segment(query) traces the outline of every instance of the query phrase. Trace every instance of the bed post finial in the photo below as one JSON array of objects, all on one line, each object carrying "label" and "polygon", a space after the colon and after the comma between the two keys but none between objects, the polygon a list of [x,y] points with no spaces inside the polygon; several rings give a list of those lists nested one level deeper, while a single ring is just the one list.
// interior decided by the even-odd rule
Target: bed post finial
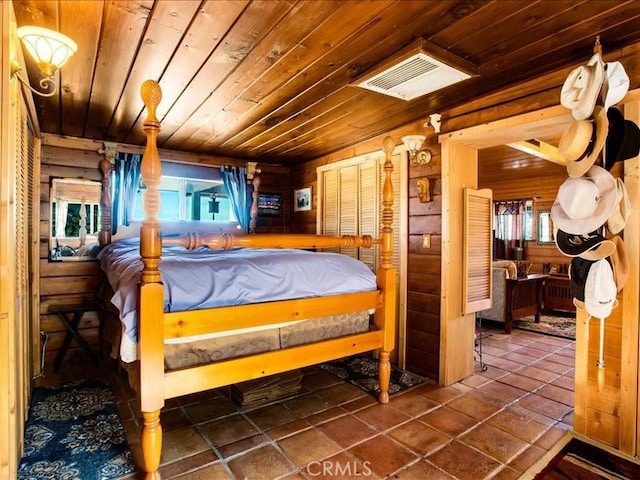
[{"label": "bed post finial", "polygon": [[99,237],[99,244],[102,247],[111,243],[111,210],[112,206],[110,174],[113,168],[117,151],[117,144],[109,142],[104,142],[104,148],[99,150],[98,153],[103,155],[102,160],[98,163],[102,174],[102,180],[100,206],[101,210],[101,223]]},{"label": "bed post finial", "polygon": [[249,233],[255,233],[256,229],[258,210],[258,204],[259,188],[261,181],[260,176],[261,170],[257,166],[257,162],[247,162],[247,180],[253,185],[252,198],[252,203],[250,209],[250,214]]},{"label": "bed post finial", "polygon": [[381,233],[382,241],[381,262],[380,267],[384,269],[388,269],[392,268],[393,243],[393,232],[392,228],[393,216],[393,212],[392,208],[394,195],[392,182],[391,178],[393,170],[392,156],[395,148],[395,141],[389,136],[383,140],[383,147],[385,154],[385,162],[384,164],[385,178],[383,186],[382,199],[383,208],[381,217],[382,229]]}]

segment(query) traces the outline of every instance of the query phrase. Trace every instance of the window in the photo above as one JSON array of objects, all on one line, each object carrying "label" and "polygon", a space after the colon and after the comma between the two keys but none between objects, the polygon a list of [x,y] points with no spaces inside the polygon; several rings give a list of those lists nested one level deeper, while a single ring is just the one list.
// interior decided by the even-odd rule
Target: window
[{"label": "window", "polygon": [[[218,180],[198,180],[181,177],[163,176],[158,189],[161,200],[161,208],[157,218],[161,221],[191,220],[224,222],[233,222],[237,221],[222,182]],[[142,209],[143,187],[137,193],[135,206],[133,215],[135,220],[143,220],[145,215]]]},{"label": "window", "polygon": [[494,222],[496,233],[496,238],[504,240],[533,240],[533,200],[523,200],[499,201],[494,203],[495,213]]}]

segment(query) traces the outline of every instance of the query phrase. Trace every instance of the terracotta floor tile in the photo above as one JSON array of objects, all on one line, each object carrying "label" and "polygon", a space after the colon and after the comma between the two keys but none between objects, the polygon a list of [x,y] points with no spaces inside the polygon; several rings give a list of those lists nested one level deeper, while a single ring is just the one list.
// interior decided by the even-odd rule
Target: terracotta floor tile
[{"label": "terracotta floor tile", "polygon": [[343,383],[342,380],[320,368],[316,368],[314,373],[304,375],[301,384],[310,392],[328,387],[334,385]]},{"label": "terracotta floor tile", "polygon": [[559,346],[540,341],[537,341],[529,345],[532,348],[546,352],[547,354],[556,352],[556,351],[560,349],[560,347]]},{"label": "terracotta floor tile", "polygon": [[419,418],[418,420],[432,426],[437,430],[454,437],[468,430],[478,423],[476,419],[463,413],[445,406],[428,413]]},{"label": "terracotta floor tile", "polygon": [[312,393],[300,396],[284,402],[284,405],[295,413],[300,417],[303,417],[314,414],[334,406],[332,403],[325,398],[319,395],[318,391]]},{"label": "terracotta floor tile", "polygon": [[354,412],[365,408],[370,406],[380,404],[373,396],[369,395],[365,395],[365,396],[341,405],[340,408],[341,408],[348,412]]},{"label": "terracotta floor tile", "polygon": [[492,480],[516,480],[521,477],[521,473],[509,467],[505,467],[500,470],[494,475],[489,478]]},{"label": "terracotta floor tile", "polygon": [[252,436],[258,433],[258,430],[241,415],[234,415],[216,421],[205,423],[200,425],[200,430],[204,436],[210,440],[213,445],[218,446],[226,445]]},{"label": "terracotta floor tile", "polygon": [[573,406],[574,402],[574,392],[561,387],[549,384],[536,391],[536,394],[555,401],[562,403],[566,405]]},{"label": "terracotta floor tile", "polygon": [[352,480],[356,478],[360,478],[368,480],[378,480],[382,478],[371,470],[370,462],[363,462],[347,452],[341,452],[320,462],[313,462],[304,467],[302,471],[305,475],[304,479],[337,480]]},{"label": "terracotta floor tile", "polygon": [[469,377],[468,377],[461,381],[461,383],[462,383],[473,388],[476,388],[489,382],[491,380],[479,374],[475,374]]},{"label": "terracotta floor tile", "polygon": [[526,442],[531,443],[541,436],[549,427],[548,425],[535,420],[530,416],[520,413],[525,409],[515,410],[509,406],[504,410],[499,412],[488,420],[487,424],[500,429],[515,436],[520,439]]},{"label": "terracotta floor tile", "polygon": [[500,378],[496,381],[530,392],[532,392],[539,388],[545,384],[545,382],[517,374],[511,373]]},{"label": "terracotta floor tile", "polygon": [[384,436],[378,436],[352,447],[348,451],[364,463],[368,462],[371,469],[378,475],[385,477],[398,470],[404,466],[418,458],[414,453],[403,447],[395,442]]},{"label": "terracotta floor tile", "polygon": [[269,445],[264,447],[251,451],[228,462],[228,466],[237,478],[245,478],[253,480],[271,480],[292,472],[297,469],[273,446]]},{"label": "terracotta floor tile", "polygon": [[572,368],[575,366],[575,361],[574,357],[566,356],[562,355],[557,352],[545,358],[545,359],[553,362],[562,364]]},{"label": "terracotta floor tile", "polygon": [[350,384],[344,383],[332,386],[325,389],[319,390],[316,392],[318,396],[329,404],[333,406],[339,405],[358,398],[368,394],[363,391],[363,390]]},{"label": "terracotta floor tile", "polygon": [[402,412],[403,412],[412,417],[415,417],[423,414],[441,405],[439,403],[424,396],[413,390],[406,393],[392,396],[389,403],[395,408]]},{"label": "terracotta floor tile", "polygon": [[494,366],[489,368],[485,371],[480,374],[483,376],[492,379],[498,379],[510,373],[508,370],[505,370]]},{"label": "terracotta floor tile", "polygon": [[490,457],[458,441],[454,441],[448,446],[427,457],[427,460],[456,478],[463,479],[482,479],[498,469],[501,464]]},{"label": "terracotta floor tile", "polygon": [[225,445],[217,447],[218,452],[226,459],[248,450],[269,443],[270,439],[267,435],[260,433]]},{"label": "terracotta floor tile", "polygon": [[162,464],[171,462],[177,459],[189,456],[206,450],[210,450],[209,446],[194,426],[182,429],[173,431],[163,435],[162,450]]},{"label": "terracotta floor tile", "polygon": [[502,463],[507,463],[526,448],[528,443],[508,433],[487,424],[480,424],[475,428],[460,437],[459,440],[479,450]]},{"label": "terracotta floor tile", "polygon": [[497,405],[493,402],[472,393],[469,393],[450,402],[447,406],[474,418],[481,421],[500,410],[501,406]]},{"label": "terracotta floor tile", "polygon": [[535,358],[537,360],[541,359],[549,355],[548,351],[536,349],[529,346],[524,346],[514,352]]},{"label": "terracotta floor tile", "polygon": [[238,408],[229,399],[222,397],[214,398],[216,399],[204,401],[200,403],[190,404],[184,407],[184,410],[194,423],[199,423],[217,419],[218,418],[237,412]]},{"label": "terracotta floor tile", "polygon": [[224,397],[220,389],[211,389],[204,391],[190,394],[180,397],[177,400],[180,405],[184,406],[197,403],[202,403],[207,401]]},{"label": "terracotta floor tile", "polygon": [[319,425],[319,429],[328,437],[344,448],[347,448],[366,439],[378,434],[378,432],[356,417],[350,414]]},{"label": "terracotta floor tile", "polygon": [[300,467],[304,467],[311,462],[322,460],[339,452],[342,450],[338,444],[324,435],[319,429],[311,429],[296,434],[278,441],[278,443],[288,458]]},{"label": "terracotta floor tile", "polygon": [[519,406],[529,409],[540,414],[556,420],[561,420],[566,414],[570,412],[573,408],[564,404],[545,398],[535,394],[530,394],[530,395],[519,401]]},{"label": "terracotta floor tile", "polygon": [[333,407],[328,409],[312,415],[305,417],[306,421],[313,425],[319,425],[326,422],[334,419],[341,416],[347,415],[346,411],[340,407]]},{"label": "terracotta floor tile", "polygon": [[182,408],[175,408],[165,411],[163,410],[160,417],[163,433],[167,433],[171,431],[189,426],[192,424],[191,420],[187,417]]},{"label": "terracotta floor tile", "polygon": [[501,358],[505,358],[504,359],[527,365],[537,360],[537,358],[531,356],[516,352],[511,352]]},{"label": "terracotta floor tile", "polygon": [[389,404],[385,405],[377,404],[354,413],[354,415],[373,427],[379,431],[383,431],[405,422],[411,418],[404,413],[396,409]]},{"label": "terracotta floor tile", "polygon": [[246,416],[254,422],[257,426],[263,430],[267,430],[271,428],[291,422],[299,418],[293,413],[293,412],[280,404],[275,404],[258,409],[250,411],[246,413]]},{"label": "terracotta floor tile", "polygon": [[551,372],[556,373],[561,375],[565,374],[569,371],[571,367],[563,364],[557,363],[547,359],[543,359],[531,364],[531,366]]},{"label": "terracotta floor tile", "polygon": [[555,445],[564,437],[566,433],[565,429],[554,426],[545,432],[534,444],[545,450],[549,450]]},{"label": "terracotta floor tile", "polygon": [[396,473],[393,478],[397,480],[454,480],[454,478],[431,463],[425,460],[421,460],[402,470]]},{"label": "terracotta floor tile", "polygon": [[218,460],[214,452],[209,450],[186,457],[181,458],[171,463],[161,465],[159,470],[160,472],[161,478],[166,479],[176,478],[188,472],[191,472]]},{"label": "terracotta floor tile", "polygon": [[518,375],[522,375],[537,380],[548,383],[556,379],[559,375],[555,373],[532,366],[528,366],[517,370],[514,372]]},{"label": "terracotta floor tile", "polygon": [[213,480],[211,479],[220,480],[231,480],[233,479],[232,475],[225,466],[219,463],[217,463],[194,471],[184,475],[178,476],[179,480]]},{"label": "terracotta floor tile", "polygon": [[293,421],[273,428],[266,431],[266,434],[272,439],[276,440],[310,428],[313,426],[310,423],[303,419],[298,419]]},{"label": "terracotta floor tile", "polygon": [[493,367],[499,368],[503,370],[509,371],[513,371],[517,369],[522,367],[522,364],[517,362],[512,361],[502,358],[495,359],[489,359],[485,361],[489,366],[490,368]]},{"label": "terracotta floor tile", "polygon": [[515,413],[532,419],[539,423],[544,425],[549,428],[557,423],[557,421],[544,415],[523,407],[518,401],[517,403],[513,404],[508,407],[509,410]]},{"label": "terracotta floor tile", "polygon": [[429,389],[423,393],[418,389],[421,395],[422,395],[429,399],[439,403],[444,404],[464,394],[464,392],[459,385],[453,386],[439,387],[435,389]]},{"label": "terracotta floor tile", "polygon": [[546,453],[546,451],[534,445],[530,445],[526,450],[519,455],[510,463],[509,462],[509,467],[519,472],[524,472],[539,459]]},{"label": "terracotta floor tile", "polygon": [[502,346],[503,345],[498,346],[489,344],[483,344],[483,354],[490,355],[496,357],[502,357],[511,351],[507,349]]},{"label": "terracotta floor tile", "polygon": [[475,392],[479,393],[498,404],[505,405],[514,401],[522,397],[528,393],[527,391],[499,382],[493,382],[477,388]]},{"label": "terracotta floor tile", "polygon": [[414,420],[387,432],[387,435],[393,438],[421,456],[427,455],[440,448],[452,439],[443,433],[439,432],[419,421]]}]

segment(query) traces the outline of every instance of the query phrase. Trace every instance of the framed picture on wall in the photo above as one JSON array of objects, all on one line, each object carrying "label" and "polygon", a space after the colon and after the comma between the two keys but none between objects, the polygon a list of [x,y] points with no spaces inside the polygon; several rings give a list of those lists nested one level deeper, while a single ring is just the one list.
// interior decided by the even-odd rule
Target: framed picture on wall
[{"label": "framed picture on wall", "polygon": [[282,198],[281,194],[273,193],[259,193],[257,205],[258,211],[258,216],[280,216],[282,213]]},{"label": "framed picture on wall", "polygon": [[312,190],[310,186],[306,188],[298,189],[294,190],[294,211],[307,211],[311,210],[312,194]]}]

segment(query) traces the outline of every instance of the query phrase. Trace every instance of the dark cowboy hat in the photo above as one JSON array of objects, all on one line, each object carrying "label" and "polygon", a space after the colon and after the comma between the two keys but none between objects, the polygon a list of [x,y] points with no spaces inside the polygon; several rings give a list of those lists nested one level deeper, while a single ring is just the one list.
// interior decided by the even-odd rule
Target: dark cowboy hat
[{"label": "dark cowboy hat", "polygon": [[636,123],[632,121],[624,119],[622,112],[614,107],[607,109],[607,115],[609,122],[609,126],[605,149],[605,161],[604,166],[609,171],[617,161],[622,161],[636,157],[640,151],[640,129]]}]

